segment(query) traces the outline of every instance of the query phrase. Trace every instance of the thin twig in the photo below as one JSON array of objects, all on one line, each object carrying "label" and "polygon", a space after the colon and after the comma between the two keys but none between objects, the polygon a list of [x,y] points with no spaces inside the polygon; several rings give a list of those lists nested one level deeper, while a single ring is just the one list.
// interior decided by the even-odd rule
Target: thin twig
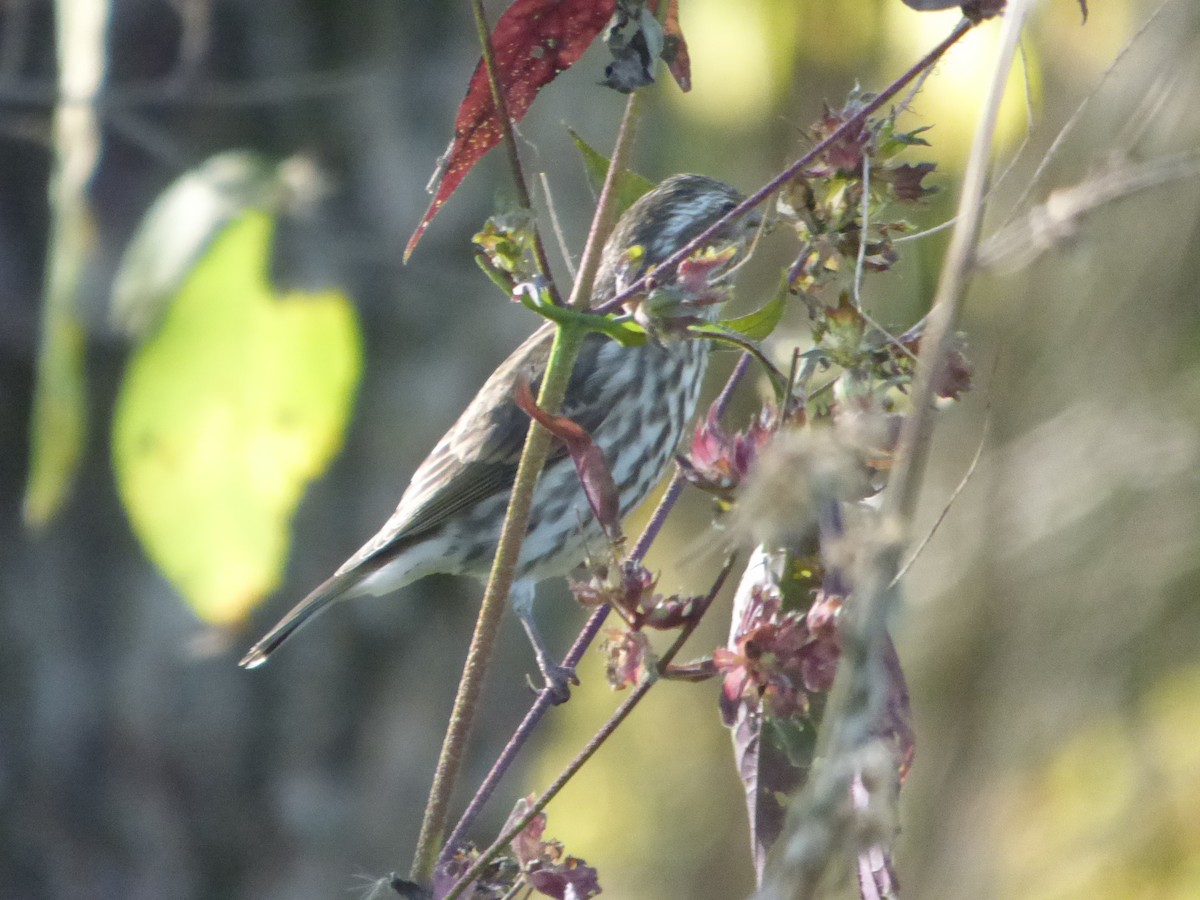
[{"label": "thin twig", "polygon": [[949,512],[973,476],[981,459],[990,429],[991,421],[991,409],[989,405],[987,410],[977,446],[970,462],[958,484],[946,501],[938,516],[921,541],[913,550],[898,571],[892,581],[893,586],[904,578],[911,567],[924,551],[944,521]]},{"label": "thin twig", "polygon": [[945,363],[972,270],[982,222],[991,148],[1006,80],[1026,16],[1033,0],[1013,0],[1006,10],[1003,20],[1001,51],[964,173],[957,225],[948,250],[921,348],[920,358],[932,361],[915,373],[912,394],[912,411],[905,421],[898,450],[898,459],[885,492],[883,511],[885,519],[894,517],[901,522],[911,522],[929,446],[936,379]]},{"label": "thin twig", "polygon": [[568,305],[585,309],[591,306],[590,292],[599,266],[604,244],[616,221],[618,214],[616,202],[617,183],[619,175],[626,168],[632,149],[641,101],[641,91],[634,91],[629,97],[619,128],[606,177],[602,186],[584,250],[579,263],[579,269]]},{"label": "thin twig", "polygon": [[1079,105],[1057,134],[1021,193],[1014,202],[1001,227],[1007,227],[1016,216],[1048,167],[1055,158],[1067,139],[1082,119],[1084,113],[1129,52],[1136,45],[1162,12],[1176,0],[1162,0],[1137,31],[1129,39],[1106,68],[1097,83],[1096,87]]},{"label": "thin twig", "polygon": [[1009,271],[1029,265],[1041,254],[1073,237],[1085,216],[1108,204],[1165,184],[1197,177],[1200,173],[1200,157],[1192,154],[1170,157],[1135,166],[1122,166],[1089,178],[1077,185],[1052,191],[1045,203],[1031,209],[1026,217],[1009,224],[986,240],[976,253],[976,265],[981,268]]},{"label": "thin twig", "polygon": [[[470,731],[476,714],[484,676],[492,658],[496,635],[516,573],[520,550],[528,524],[534,489],[551,445],[551,434],[531,421],[515,478],[512,494],[444,740],[420,833],[410,877],[418,883],[427,884],[431,879],[448,817],[449,802],[457,780]],[[538,403],[542,409],[556,412],[560,407],[582,336],[568,325],[557,328]]]},{"label": "thin twig", "polygon": [[861,312],[862,308],[861,292],[868,234],[870,203],[870,154],[864,153],[862,157],[863,167],[860,238],[853,281],[853,295],[855,307]]},{"label": "thin twig", "polygon": [[574,281],[577,276],[577,268],[569,250],[561,224],[558,217],[556,207],[546,173],[541,171],[539,177],[553,233],[558,244],[560,254],[570,277]]},{"label": "thin twig", "polygon": [[[778,191],[792,178],[846,134],[861,127],[862,123],[881,108],[923,71],[931,66],[939,59],[973,27],[973,23],[963,18],[947,37],[895,81],[825,138],[769,181],[656,267],[656,273],[672,272],[695,251],[709,242],[730,223],[756,207]],[[604,313],[619,308],[632,297],[645,293],[655,281],[655,273],[650,273],[640,278],[615,297],[596,308],[595,312]]]},{"label": "thin twig", "polygon": [[[511,824],[481,855],[445,896],[445,900],[455,900],[479,874],[548,804],[604,743],[640,702],[659,679],[653,674],[642,681],[551,784],[529,807],[524,815]],[[673,643],[659,659],[656,669],[665,669],[680,651],[718,595],[732,569],[735,559],[730,557],[697,610],[695,616],[683,627]]]}]

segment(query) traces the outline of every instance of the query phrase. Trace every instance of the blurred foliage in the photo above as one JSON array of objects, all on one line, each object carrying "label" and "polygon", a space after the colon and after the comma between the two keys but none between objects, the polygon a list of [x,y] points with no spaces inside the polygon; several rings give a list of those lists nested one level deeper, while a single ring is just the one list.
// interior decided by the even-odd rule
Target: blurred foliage
[{"label": "blurred foliage", "polygon": [[[86,429],[86,415],[84,365],[86,344],[84,327],[71,307],[71,291],[74,284],[55,283],[47,294],[42,340],[39,350],[38,383],[35,418],[31,432],[31,464],[26,491],[24,513],[26,523],[36,529],[47,525],[65,501],[76,474]],[[53,255],[61,256],[62,250],[54,250]]]},{"label": "blurred foliage", "polygon": [[236,624],[278,584],[288,554],[291,516],[309,481],[321,473],[339,446],[353,402],[360,370],[360,340],[354,309],[339,291],[278,296],[266,279],[273,223],[269,215],[252,209],[228,224],[184,280],[162,323],[132,357],[118,400],[113,429],[114,460],[120,491],[134,528],[149,554],[203,620],[217,624]]},{"label": "blurred foliage", "polygon": [[1097,718],[1075,732],[1050,758],[998,779],[992,790],[1000,842],[997,848],[998,897],[1026,900],[1066,900],[1083,897],[1105,900],[1145,897],[1179,900],[1200,896],[1200,751],[1200,667],[1192,666],[1166,675],[1124,715]]},{"label": "blurred foliage", "polygon": [[61,0],[56,6],[58,82],[62,95],[75,99],[58,104],[53,116],[54,167],[49,186],[52,215],[43,283],[44,298],[33,416],[30,431],[30,463],[24,503],[25,524],[37,528],[44,527],[59,512],[75,480],[87,429],[85,357],[86,343],[79,293],[92,245],[94,223],[86,188],[100,152],[99,124],[91,104],[83,101],[99,89],[105,66],[104,32],[109,8],[103,0],[80,0],[70,3]]},{"label": "blurred foliage", "polygon": [[159,195],[144,216],[124,252],[119,269],[114,276],[110,312],[113,323],[135,339],[143,337],[159,323],[181,286],[217,235],[246,209],[279,210],[284,187],[281,171],[265,156],[246,151],[227,151],[215,155],[175,180]]},{"label": "blurred foliage", "polygon": [[[932,525],[991,421],[982,463],[913,569],[897,642],[911,681],[920,750],[904,792],[900,882],[911,897],[1182,897],[1197,894],[1195,665],[1200,546],[1197,197],[1182,185],[1103,211],[1032,271],[978,285],[964,322],[981,377],[981,392],[939,420],[925,514]],[[467,632],[459,583],[431,579],[388,604],[350,603],[307,637],[306,647],[253,677],[234,669],[236,653],[197,664],[179,651],[195,627],[148,569],[109,495],[104,442],[83,444],[89,490],[37,543],[20,535],[15,514],[0,521],[3,826],[0,874],[13,896],[330,897],[344,892],[355,871],[403,868]],[[372,342],[360,429],[299,520],[290,591],[309,588],[380,523],[410,472],[528,320],[501,303],[469,262],[468,236],[482,223],[503,167],[492,159],[473,173],[406,270],[397,252],[428,201],[419,188],[446,140],[478,50],[463,4],[285,2],[180,4],[213,13],[210,32],[164,5],[116,1],[105,156],[91,187],[99,252],[82,288],[103,309],[109,268],[163,183],[225,146],[248,146],[280,156],[311,146],[338,161],[348,215],[320,236],[356,276],[352,290]],[[222,289],[182,321],[190,283],[127,372],[114,428],[114,459],[136,530],[195,527],[254,550],[259,592],[279,578],[289,509],[338,443],[359,363],[350,317],[337,293],[276,296],[262,275],[271,222],[250,213],[214,242],[192,277]],[[634,165],[655,179],[674,171],[705,171],[750,190],[796,153],[799,131],[855,84],[876,90],[947,32],[954,15],[916,14],[899,1],[683,0],[680,19],[691,51],[695,90],[654,92]],[[609,896],[632,900],[743,897],[752,878],[742,799],[714,686],[661,685],[549,811],[555,834],[598,869]],[[1118,150],[1144,158],[1200,146],[1200,23],[1190,0],[1174,0],[1119,64],[1029,199],[1019,196],[1034,167],[1158,0],[1093,3],[1086,27],[1073,0],[1046,0],[1025,41],[1037,124],[994,209],[1022,213]],[[26,106],[4,109],[0,249],[6,322],[0,405],[4,459],[22,461],[32,425],[28,405],[35,351],[43,242],[29,228],[45,198],[45,147],[31,140]],[[586,229],[589,194],[563,118],[605,152],[619,101],[597,93],[590,56],[541,95],[522,125],[522,151],[547,171],[569,243]],[[915,224],[926,228],[953,216],[954,178],[983,84],[991,27],[981,29],[927,82],[913,104],[934,146],[941,192]],[[592,654],[575,698],[553,716],[522,786],[540,790],[615,704]],[[866,286],[875,320],[904,327],[922,312],[937,276],[942,237],[907,245],[895,272]],[[710,503],[691,496],[653,554],[666,589],[702,590]],[[523,645],[513,627],[469,768],[476,778],[525,706]],[[73,340],[91,342],[87,373],[97,411],[108,414],[123,351],[94,316],[77,319]],[[192,493],[231,501],[239,522],[259,520],[254,535],[205,515],[171,517],[157,499],[184,464],[195,465]],[[42,84],[54,70],[49,17],[26,17],[29,65],[4,65],[11,85]],[[194,594],[217,572],[181,559],[198,538],[179,536],[148,552]],[[776,290],[780,262],[768,240],[738,283],[748,310]],[[251,589],[208,586],[209,609],[224,622],[244,614]],[[1005,114],[1005,165],[1025,133],[1024,86],[1017,80]],[[182,455],[148,454],[137,433],[165,410],[158,448],[184,434]],[[296,429],[283,428],[277,367],[298,377]],[[721,603],[687,650],[696,656],[724,641]],[[0,3],[3,52],[21,42],[11,16],[42,3]],[[281,331],[304,346],[250,352],[247,336]],[[236,471],[206,455],[236,446],[259,464]],[[16,509],[25,477],[15,464],[0,483]],[[49,447],[71,444],[70,422],[43,431]],[[249,388],[247,406],[221,404],[219,391]],[[238,271],[215,271],[213,253],[239,259]],[[177,71],[180,43],[202,50]],[[202,352],[220,321],[235,329]],[[445,325],[447,296],[464,324]]]}]

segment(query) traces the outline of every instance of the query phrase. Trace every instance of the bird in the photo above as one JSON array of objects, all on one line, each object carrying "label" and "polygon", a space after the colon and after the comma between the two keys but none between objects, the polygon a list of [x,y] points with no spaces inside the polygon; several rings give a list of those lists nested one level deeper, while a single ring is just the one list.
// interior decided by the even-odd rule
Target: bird
[{"label": "bird", "polygon": [[[530,419],[514,402],[514,389],[525,378],[536,391],[547,364],[555,326],[547,321],[493,372],[468,406],[416,470],[395,511],[374,536],[280,620],[239,662],[243,668],[258,668],[302,626],[339,599],[365,594],[385,595],[430,574],[439,573],[488,577]],[[584,339],[559,413],[586,429],[603,454],[617,487],[622,517],[639,504],[661,480],[696,409],[709,353],[707,340],[663,338],[627,348],[600,333],[589,333]],[[641,196],[622,214],[606,243],[593,284],[593,306],[608,301],[734,209],[743,197],[734,187],[706,176],[684,173],[670,177]],[[563,575],[582,562],[589,543],[603,539],[603,529],[591,513],[579,477],[564,446],[553,448],[538,481],[510,599],[534,646],[540,669],[550,682],[561,678],[535,628],[531,612],[535,583],[548,577]],[[744,216],[723,226],[706,246],[744,250],[755,221]],[[675,274],[667,272],[655,276],[669,286]],[[715,282],[728,277],[729,265],[714,274]]]}]

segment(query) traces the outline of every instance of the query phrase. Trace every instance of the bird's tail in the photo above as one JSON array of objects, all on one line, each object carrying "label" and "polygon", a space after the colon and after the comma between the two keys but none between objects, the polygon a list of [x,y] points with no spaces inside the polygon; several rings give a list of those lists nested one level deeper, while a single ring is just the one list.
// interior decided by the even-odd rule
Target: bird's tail
[{"label": "bird's tail", "polygon": [[283,617],[264,637],[259,640],[239,662],[240,666],[247,669],[257,668],[265,663],[270,655],[295,632],[344,595],[362,580],[362,572],[355,569],[336,573],[316,588]]}]

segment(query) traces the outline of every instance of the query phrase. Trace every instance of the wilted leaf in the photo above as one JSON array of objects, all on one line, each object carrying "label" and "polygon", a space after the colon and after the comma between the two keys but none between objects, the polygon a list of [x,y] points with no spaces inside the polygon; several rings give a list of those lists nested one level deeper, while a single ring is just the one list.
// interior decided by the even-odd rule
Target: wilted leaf
[{"label": "wilted leaf", "polygon": [[[516,0],[500,17],[491,36],[499,84],[513,122],[521,121],[539,90],[580,58],[612,15],[616,0]],[[502,139],[502,130],[493,99],[485,65],[479,60],[456,118],[453,139],[441,165],[433,200],[405,249],[405,260],[410,256],[429,224],[472,167]]]},{"label": "wilted leaf", "polygon": [[[610,160],[591,146],[577,133],[572,129],[567,129],[581,155],[589,182],[595,192],[599,193],[606,178],[610,164]],[[616,194],[616,214],[620,215],[639,198],[654,187],[653,182],[641,175],[630,170],[624,170],[618,174],[615,186]]]},{"label": "wilted leaf", "polygon": [[[782,831],[787,798],[802,785],[811,765],[815,734],[812,725],[797,718],[768,718],[762,707],[743,698],[734,706],[723,709],[733,742],[736,769],[745,793],[756,881],[760,884],[768,852]],[[735,594],[728,650],[735,650],[760,611],[758,607],[766,590],[773,589],[787,566],[787,554],[769,553],[760,546],[751,556]]]},{"label": "wilted leaf", "polygon": [[614,16],[604,38],[613,60],[605,67],[604,85],[625,94],[654,82],[654,68],[662,54],[664,42],[663,28],[654,15],[640,0],[618,0]]},{"label": "wilted leaf", "polygon": [[238,622],[277,583],[287,556],[290,518],[308,481],[320,474],[341,442],[359,377],[360,339],[354,309],[340,292],[275,294],[266,277],[274,221],[265,212],[249,210],[230,224],[215,240],[186,279],[153,336],[130,360],[117,402],[113,434],[113,453],[120,495],[145,550],[203,620],[224,624]]},{"label": "wilted leaf", "polygon": [[601,451],[584,428],[569,418],[550,414],[540,408],[531,394],[528,382],[522,380],[517,382],[514,400],[518,406],[540,425],[564,443],[573,461],[592,511],[610,539],[616,541],[621,537],[619,494],[610,469]]},{"label": "wilted leaf", "polygon": [[623,93],[654,82],[654,67],[658,59],[662,59],[681,90],[686,92],[691,90],[690,55],[679,23],[678,0],[671,0],[660,26],[658,0],[617,2],[612,24],[605,39],[613,58],[612,62],[606,66],[604,84]]}]

